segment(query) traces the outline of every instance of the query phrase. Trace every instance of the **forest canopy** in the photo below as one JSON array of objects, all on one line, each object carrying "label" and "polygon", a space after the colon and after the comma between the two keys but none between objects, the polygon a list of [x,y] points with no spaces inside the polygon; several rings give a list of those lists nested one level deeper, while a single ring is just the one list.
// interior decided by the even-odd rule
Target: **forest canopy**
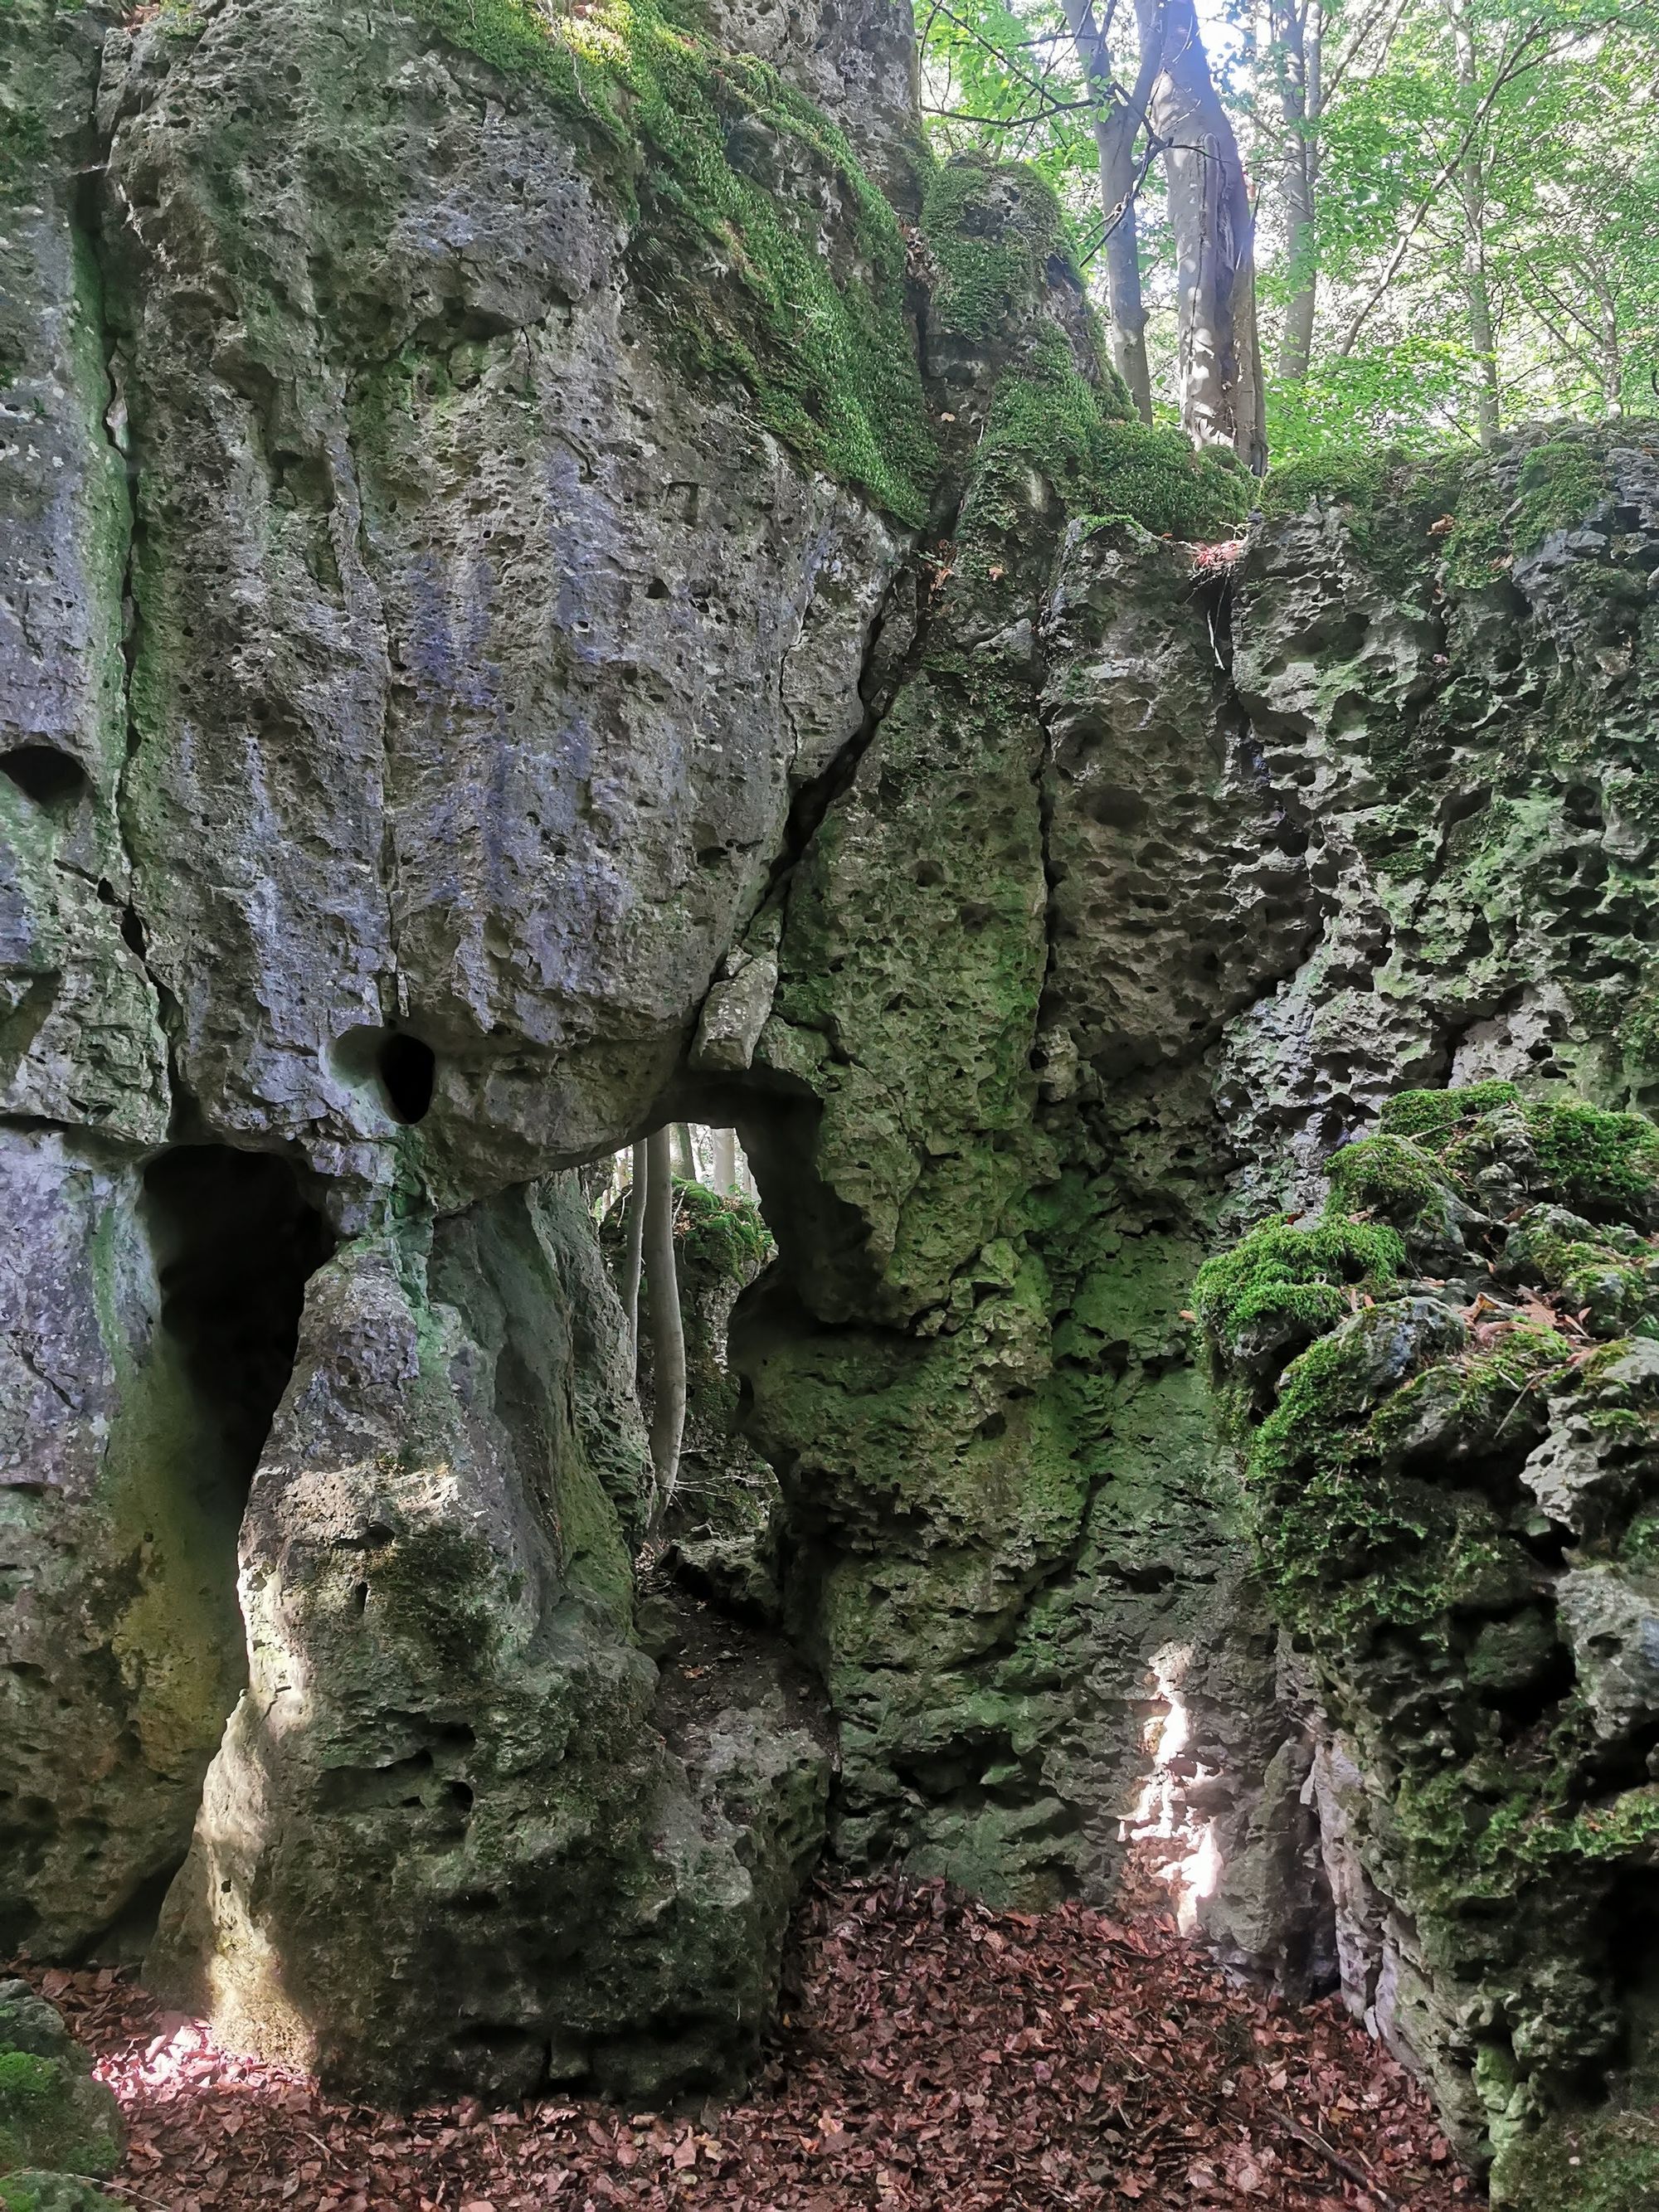
[{"label": "forest canopy", "polygon": [[1228,443],[1255,469],[1357,443],[1471,448],[1521,420],[1659,411],[1659,6],[1655,0],[922,0],[923,103],[936,151],[976,147],[1034,163],[1059,191],[1119,366],[1146,419],[1182,420],[1199,443]]}]

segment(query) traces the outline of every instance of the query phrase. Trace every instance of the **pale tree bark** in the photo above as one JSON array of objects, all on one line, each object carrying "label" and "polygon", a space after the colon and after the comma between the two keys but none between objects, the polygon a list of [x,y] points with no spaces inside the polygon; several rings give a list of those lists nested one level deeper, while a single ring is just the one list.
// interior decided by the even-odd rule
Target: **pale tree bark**
[{"label": "pale tree bark", "polygon": [[[1152,90],[1150,112],[1153,131],[1164,144],[1170,216],[1177,252],[1179,382],[1182,423],[1197,447],[1230,445],[1253,474],[1266,466],[1265,404],[1256,335],[1252,215],[1235,134],[1215,88],[1191,0],[1164,0],[1164,64]],[[1156,0],[1137,0],[1144,34]]]},{"label": "pale tree bark", "polygon": [[630,1359],[637,1362],[639,1335],[639,1293],[642,1264],[644,1218],[648,1173],[647,1144],[639,1141],[632,1148],[632,1179],[624,1209],[622,1299],[627,1324]]},{"label": "pale tree bark", "polygon": [[657,1486],[657,1513],[659,1517],[675,1493],[686,1405],[686,1358],[675,1256],[672,1165],[670,1133],[665,1127],[647,1139],[642,1256],[652,1353],[653,1406],[649,1438]]},{"label": "pale tree bark", "polygon": [[[1478,135],[1472,135],[1456,171],[1456,187],[1463,216],[1462,276],[1470,341],[1477,368],[1476,401],[1478,440],[1482,448],[1489,448],[1498,434],[1502,414],[1497,364],[1495,325],[1485,254],[1485,173]],[[1460,88],[1472,94],[1477,88],[1478,70],[1474,33],[1465,0],[1449,0],[1449,14],[1452,29]]]},{"label": "pale tree bark", "polygon": [[729,1194],[738,1184],[736,1134],[734,1129],[716,1127],[710,1131],[713,1147],[714,1186],[722,1195]]},{"label": "pale tree bark", "polygon": [[1280,343],[1279,374],[1289,380],[1305,378],[1310,364],[1317,304],[1316,215],[1319,157],[1317,127],[1322,112],[1322,11],[1317,0],[1272,0],[1271,23],[1281,112],[1285,133],[1281,177],[1287,258],[1297,287],[1287,304]]},{"label": "pale tree bark", "polygon": [[1148,102],[1161,63],[1164,15],[1164,0],[1152,0],[1140,20],[1141,49],[1136,85],[1127,96],[1116,81],[1091,0],[1061,0],[1085,77],[1099,97],[1094,118],[1104,233],[1103,254],[1107,277],[1109,342],[1114,362],[1143,422],[1152,420],[1151,378],[1146,342],[1146,313],[1140,278],[1136,200],[1142,173],[1135,152],[1137,137],[1147,124]]}]

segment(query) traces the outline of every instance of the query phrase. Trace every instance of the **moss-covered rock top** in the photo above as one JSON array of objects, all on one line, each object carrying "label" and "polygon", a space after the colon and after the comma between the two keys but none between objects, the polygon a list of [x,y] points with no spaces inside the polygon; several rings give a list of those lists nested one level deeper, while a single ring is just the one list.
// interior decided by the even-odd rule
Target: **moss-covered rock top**
[{"label": "moss-covered rock top", "polygon": [[720,48],[702,26],[696,9],[672,0],[602,0],[578,13],[555,13],[528,0],[417,0],[421,12],[443,35],[555,106],[573,127],[573,143],[635,227],[629,253],[643,303],[661,320],[689,368],[745,384],[766,426],[811,465],[858,487],[902,521],[923,520],[937,465],[905,304],[906,246],[897,218],[836,125],[762,59]]},{"label": "moss-covered rock top", "polygon": [[[1336,504],[1346,510],[1357,546],[1382,576],[1404,594],[1427,585],[1437,568],[1452,586],[1471,592],[1497,583],[1519,558],[1537,553],[1553,533],[1589,526],[1614,495],[1601,431],[1570,423],[1528,429],[1498,441],[1490,454],[1455,452],[1414,453],[1397,448],[1337,448],[1305,456],[1270,471],[1261,491],[1261,507],[1269,520],[1299,513],[1312,503]],[[1620,433],[1633,441],[1651,441],[1658,425],[1632,423]]]},{"label": "moss-covered rock top", "polygon": [[930,343],[935,352],[977,351],[1000,362],[980,433],[957,559],[971,572],[993,565],[1000,544],[1028,514],[1034,473],[1076,520],[1127,519],[1158,534],[1200,540],[1225,537],[1241,525],[1249,505],[1249,482],[1228,453],[1197,453],[1179,429],[1139,422],[1121,378],[1107,360],[1100,327],[1072,264],[1063,212],[1047,182],[1024,165],[963,152],[934,170],[925,197],[921,227],[937,272],[930,309]]},{"label": "moss-covered rock top", "polygon": [[[1494,1082],[1394,1099],[1376,1133],[1336,1154],[1320,1219],[1267,1224],[1200,1272],[1195,1307],[1244,1447],[1244,1480],[1257,1552],[1279,1618],[1311,1656],[1334,1722],[1356,1744],[1371,1796],[1365,1865],[1377,1888],[1420,1929],[1427,1997],[1407,2038],[1434,2073],[1443,2100],[1502,2146],[1544,2114],[1574,2111],[1589,2081],[1618,2092],[1622,2069],[1643,2063],[1651,1990],[1631,1990],[1613,1954],[1621,1913],[1640,1926],[1659,1900],[1659,1131],[1642,1117]],[[1591,2188],[1588,2154],[1578,2203],[1632,2209],[1651,2198],[1610,2178]],[[1621,2148],[1607,2177],[1647,2170]]]}]

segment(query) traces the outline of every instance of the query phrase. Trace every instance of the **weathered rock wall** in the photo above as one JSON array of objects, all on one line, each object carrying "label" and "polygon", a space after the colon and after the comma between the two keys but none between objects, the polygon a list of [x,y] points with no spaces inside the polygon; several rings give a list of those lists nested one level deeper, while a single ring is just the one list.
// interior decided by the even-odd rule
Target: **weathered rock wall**
[{"label": "weathered rock wall", "polygon": [[[861,726],[865,646],[931,465],[897,222],[836,128],[770,71],[644,10],[633,50],[574,64],[532,10],[380,8],[354,18],[301,1],[163,12],[137,29],[31,3],[6,13],[7,580],[3,600],[5,1396],[3,1941],[55,1953],[138,1940],[191,1836],[155,1966],[244,2036],[391,2097],[441,2080],[523,2088],[554,2072],[641,2094],[737,2077],[768,2014],[785,1917],[823,1836],[823,1730],[766,1650],[750,1650],[731,1695],[676,1702],[635,1636],[632,1559],[648,1510],[638,1416],[591,1224],[550,1171],[635,1135],[653,1113],[720,963],[777,867],[791,807]],[[896,171],[895,118],[911,116],[908,15],[822,23],[801,57],[848,130]],[[799,402],[805,324],[847,372],[822,431]],[[389,1918],[362,1906],[392,1863],[404,1869]]]},{"label": "weathered rock wall", "polygon": [[[1579,2199],[1551,2192],[1577,2152],[1589,2202],[1635,2206],[1649,2194],[1659,2145],[1650,2113],[1655,2065],[1655,1649],[1653,1382],[1659,1135],[1646,1119],[1493,1081],[1395,1096],[1382,1131],[1337,1152],[1324,1215],[1304,1228],[1275,1221],[1205,1267],[1196,1295],[1246,1449],[1243,1484],[1279,1610],[1306,1652],[1333,1724],[1312,1777],[1339,1917],[1343,1990],[1352,2009],[1431,2075],[1443,2112],[1467,2144],[1494,2143],[1493,2202],[1538,2205]],[[1595,2086],[1613,2087],[1618,2118],[1586,2112]]]},{"label": "weathered rock wall", "polygon": [[[4,328],[9,574],[0,599],[4,1249],[3,1939],[65,1952],[137,1929],[173,1875],[155,1967],[236,2033],[376,2095],[577,2080],[649,2097],[736,2076],[765,2018],[784,1917],[827,1819],[848,1858],[896,1854],[1001,1896],[1107,1893],[1138,1824],[1219,1881],[1201,1911],[1224,1954],[1296,1990],[1332,1970],[1331,1901],[1312,1808],[1343,1809],[1306,1680],[1281,1653],[1186,1314],[1198,1265],[1235,1226],[1320,1199],[1327,1160],[1400,1087],[1493,1073],[1650,1103],[1656,443],[1644,429],[1524,435],[1487,462],[1292,483],[1234,554],[1245,482],[1132,420],[1099,356],[1051,196],[1019,170],[920,155],[903,9],[586,13],[558,31],[517,0],[331,10],[313,0],[221,0],[121,27],[27,1],[7,14],[5,234],[23,308]],[[780,1249],[733,1322],[746,1423],[778,1470],[781,1620],[819,1692],[759,1633],[696,1698],[635,1609],[634,1558],[651,1505],[619,1316],[567,1170],[673,1116],[739,1125]],[[1356,1975],[1376,1965],[1364,1899],[1340,1929]]]}]

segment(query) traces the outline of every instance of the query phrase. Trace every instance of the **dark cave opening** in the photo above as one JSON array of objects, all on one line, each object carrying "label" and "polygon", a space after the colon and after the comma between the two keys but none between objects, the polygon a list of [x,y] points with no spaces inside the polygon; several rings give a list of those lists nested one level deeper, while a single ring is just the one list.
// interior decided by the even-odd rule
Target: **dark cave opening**
[{"label": "dark cave opening", "polygon": [[0,753],[0,773],[25,796],[41,807],[55,810],[73,806],[90,787],[85,769],[71,755],[49,744],[30,744]]},{"label": "dark cave opening", "polygon": [[1614,1887],[1607,1916],[1610,1974],[1625,2021],[1625,2062],[1643,2081],[1650,2081],[1659,2063],[1659,1877],[1646,1869],[1627,1870]]},{"label": "dark cave opening", "polygon": [[[287,1159],[209,1144],[179,1146],[157,1157],[143,1172],[141,1215],[160,1297],[148,1352],[127,1393],[111,1443],[141,1545],[132,1561],[137,1617],[159,1624],[167,1645],[162,1676],[189,1674],[188,1729],[176,1741],[170,1781],[172,1832],[158,1821],[150,1863],[135,1866],[118,1908],[84,1947],[84,1956],[128,1963],[142,1956],[188,1843],[198,1786],[246,1678],[245,1633],[237,1596],[238,1541],[250,1486],[295,1360],[307,1280],[334,1250],[333,1234]],[[136,1695],[143,1698],[147,1668],[140,1663]]]},{"label": "dark cave opening", "polygon": [[283,1158],[216,1146],[188,1146],[164,1153],[145,1171],[144,1204],[161,1296],[161,1332],[175,1351],[199,1413],[219,1440],[222,1480],[240,1485],[244,1498],[294,1361],[306,1281],[333,1251],[334,1239],[323,1214],[305,1198],[295,1169]]},{"label": "dark cave opening", "polygon": [[401,1030],[390,1033],[380,1052],[379,1074],[391,1112],[398,1121],[410,1127],[422,1121],[431,1107],[435,1084],[436,1061],[433,1049],[422,1040]]}]

